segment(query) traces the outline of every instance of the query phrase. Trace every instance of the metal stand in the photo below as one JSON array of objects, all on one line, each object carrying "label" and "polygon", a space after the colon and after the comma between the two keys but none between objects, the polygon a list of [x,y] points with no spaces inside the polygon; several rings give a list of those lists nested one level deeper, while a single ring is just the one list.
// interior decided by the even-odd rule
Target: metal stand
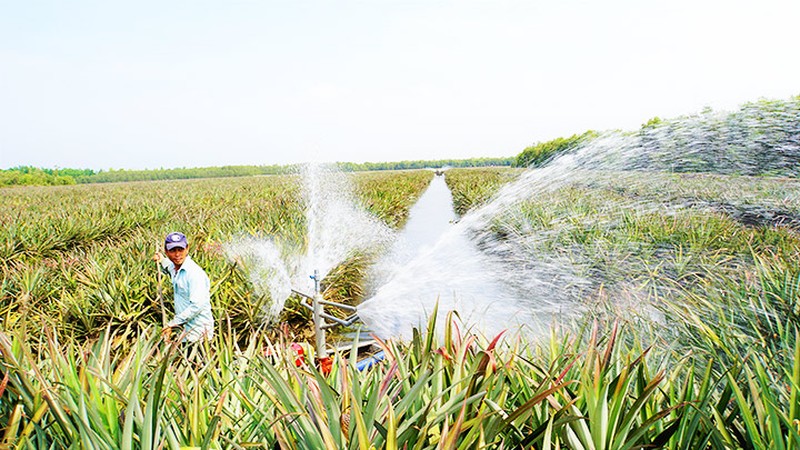
[{"label": "metal stand", "polygon": [[323,313],[322,296],[320,292],[318,271],[315,268],[314,275],[310,277],[314,280],[315,290],[313,301],[313,318],[315,334],[315,339],[317,358],[322,359],[327,357],[325,330],[322,326],[324,322]]},{"label": "metal stand", "polygon": [[[318,359],[323,359],[327,357],[326,341],[325,330],[338,325],[347,326],[351,325],[359,320],[355,307],[335,302],[331,302],[323,300],[319,285],[320,283],[318,271],[315,268],[314,275],[309,277],[315,281],[315,288],[314,295],[312,296],[293,289],[291,291],[311,301],[311,305],[302,300],[299,303],[313,312],[313,320],[315,336],[315,347]],[[345,319],[340,319],[324,311],[324,306],[331,306],[353,313]],[[329,320],[332,322],[325,322]]]}]

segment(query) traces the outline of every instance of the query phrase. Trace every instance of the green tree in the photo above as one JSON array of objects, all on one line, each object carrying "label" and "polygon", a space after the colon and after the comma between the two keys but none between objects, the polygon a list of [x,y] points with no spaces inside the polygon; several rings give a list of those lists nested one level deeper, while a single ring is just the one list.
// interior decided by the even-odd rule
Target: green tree
[{"label": "green tree", "polygon": [[566,138],[557,138],[550,141],[539,143],[524,149],[516,158],[514,165],[517,167],[540,167],[559,155],[577,149],[582,145],[598,136],[596,131],[589,130],[580,135],[576,134]]}]

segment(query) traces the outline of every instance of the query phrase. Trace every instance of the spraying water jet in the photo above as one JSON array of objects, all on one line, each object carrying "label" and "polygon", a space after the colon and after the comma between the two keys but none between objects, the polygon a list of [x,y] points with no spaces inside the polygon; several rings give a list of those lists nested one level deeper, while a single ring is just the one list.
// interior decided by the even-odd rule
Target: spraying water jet
[{"label": "spraying water jet", "polygon": [[[431,251],[424,251],[392,272],[368,300],[359,305],[359,316],[382,337],[408,338],[413,328],[422,326],[438,300],[441,311],[456,310],[467,324],[487,334],[495,334],[498,328],[512,328],[534,333],[548,329],[551,322],[567,323],[580,318],[601,302],[617,309],[620,315],[654,315],[650,309],[658,300],[677,296],[681,281],[658,277],[660,273],[675,273],[683,262],[678,241],[675,255],[656,248],[652,255],[639,253],[649,237],[631,229],[631,242],[607,242],[615,231],[636,225],[640,218],[652,216],[668,224],[681,215],[691,219],[700,207],[638,196],[627,198],[618,194],[626,176],[645,184],[671,173],[717,173],[727,175],[777,175],[797,177],[800,164],[800,102],[794,100],[777,105],[774,112],[769,104],[750,104],[731,115],[709,112],[668,121],[652,121],[635,132],[607,132],[565,151],[542,166],[530,168],[515,181],[504,186],[489,202],[465,215],[438,240]],[[782,206],[775,215],[759,215],[758,220],[791,224],[796,214]],[[736,204],[734,211],[754,211],[748,203],[761,200],[732,192],[729,202]],[[666,198],[676,187],[674,178],[663,185]],[[601,194],[610,197],[594,204],[589,196]],[[797,199],[797,193],[788,187],[787,199]],[[554,204],[537,204],[536,200],[553,198]],[[570,202],[558,205],[559,198]]]}]

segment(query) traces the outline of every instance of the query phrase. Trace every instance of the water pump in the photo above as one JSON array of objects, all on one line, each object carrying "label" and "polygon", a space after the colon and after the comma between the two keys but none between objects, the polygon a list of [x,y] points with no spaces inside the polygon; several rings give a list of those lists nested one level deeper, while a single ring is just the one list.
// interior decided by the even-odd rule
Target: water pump
[{"label": "water pump", "polygon": [[[311,305],[304,300],[300,300],[300,304],[313,312],[313,320],[315,336],[315,348],[318,359],[323,360],[327,358],[327,354],[325,330],[338,325],[349,326],[360,320],[357,313],[357,309],[353,306],[324,300],[320,288],[320,277],[317,269],[310,277],[314,282],[314,296],[292,289],[292,292],[302,297],[311,301]],[[351,313],[347,318],[341,319],[330,314],[324,311],[326,306],[340,309]]]}]

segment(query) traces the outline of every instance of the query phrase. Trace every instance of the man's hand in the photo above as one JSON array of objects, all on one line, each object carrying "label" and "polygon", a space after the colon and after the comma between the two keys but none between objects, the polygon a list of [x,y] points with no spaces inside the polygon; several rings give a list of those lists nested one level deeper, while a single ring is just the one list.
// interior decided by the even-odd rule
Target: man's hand
[{"label": "man's hand", "polygon": [[165,256],[159,251],[157,251],[153,257],[153,261],[158,262],[159,262],[165,258]]},{"label": "man's hand", "polygon": [[164,340],[168,342],[171,342],[172,334],[172,327],[168,326],[164,326],[161,331],[161,335]]}]

